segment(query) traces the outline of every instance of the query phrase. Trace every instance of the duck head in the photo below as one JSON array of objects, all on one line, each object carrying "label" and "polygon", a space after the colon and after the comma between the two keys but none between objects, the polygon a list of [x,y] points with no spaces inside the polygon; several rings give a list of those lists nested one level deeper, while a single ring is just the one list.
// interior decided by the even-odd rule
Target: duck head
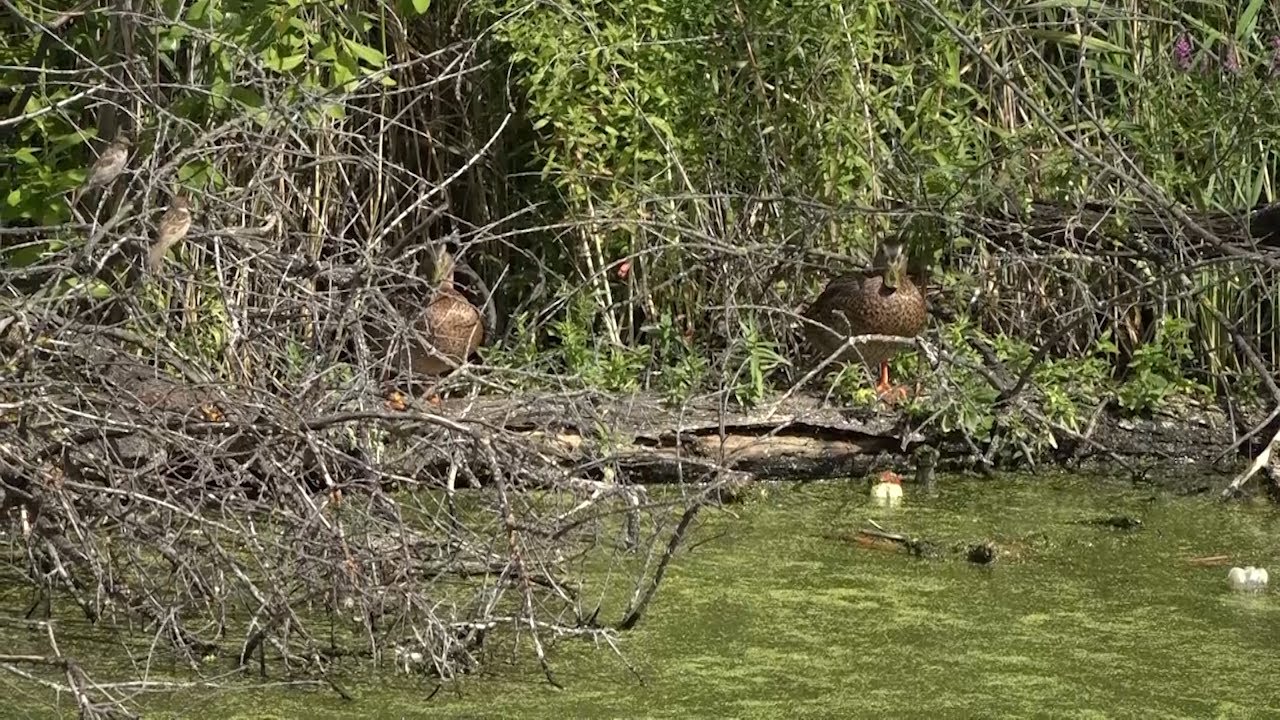
[{"label": "duck head", "polygon": [[455,263],[454,258],[442,242],[434,248],[432,255],[432,271],[431,278],[435,287],[446,289],[453,289],[454,285]]},{"label": "duck head", "polygon": [[899,240],[887,240],[880,243],[873,263],[874,267],[882,270],[882,285],[891,290],[898,288],[905,280],[907,275],[908,259],[903,242]]}]

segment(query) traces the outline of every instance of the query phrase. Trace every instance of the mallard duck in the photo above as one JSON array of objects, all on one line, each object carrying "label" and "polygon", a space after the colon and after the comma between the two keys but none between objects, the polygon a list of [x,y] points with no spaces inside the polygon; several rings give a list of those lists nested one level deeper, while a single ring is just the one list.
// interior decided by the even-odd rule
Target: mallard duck
[{"label": "mallard duck", "polygon": [[[835,352],[849,336],[872,334],[915,337],[923,331],[927,318],[927,308],[923,292],[907,274],[907,258],[901,241],[884,241],[879,245],[871,268],[833,278],[806,312],[805,334],[810,345],[824,358]],[[890,385],[888,361],[901,351],[902,345],[885,342],[868,342],[849,348],[836,358],[836,362],[850,362],[860,358],[868,368],[878,368],[877,393],[887,401],[899,400],[907,394],[905,388]]]},{"label": "mallard duck", "polygon": [[902,477],[893,471],[885,470],[878,478],[876,482],[872,484],[870,492],[872,499],[878,504],[884,506],[891,506],[896,505],[901,501],[903,494],[901,485]]},{"label": "mallard duck", "polygon": [[[465,361],[485,340],[490,331],[491,320],[455,287],[455,260],[445,247],[439,246],[432,252],[431,295],[425,307],[418,312],[407,314],[413,320],[409,338],[397,339],[389,343],[384,340],[377,342],[376,347],[389,354],[390,370],[406,373],[411,383],[446,374]],[[388,408],[400,411],[407,409],[407,398],[398,390],[387,387],[385,391]],[[439,403],[439,395],[431,394],[431,403]]]},{"label": "mallard duck", "polygon": [[453,256],[443,246],[436,249],[433,279],[434,294],[415,324],[415,329],[426,342],[410,349],[410,368],[415,375],[436,376],[445,374],[463,362],[481,346],[486,336],[484,318],[480,310],[455,288]]}]

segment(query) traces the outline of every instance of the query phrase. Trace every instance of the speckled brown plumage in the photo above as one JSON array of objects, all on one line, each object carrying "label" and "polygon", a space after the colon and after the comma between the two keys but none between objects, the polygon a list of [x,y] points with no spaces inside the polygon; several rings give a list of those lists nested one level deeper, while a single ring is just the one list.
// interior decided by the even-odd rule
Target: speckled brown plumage
[{"label": "speckled brown plumage", "polygon": [[415,348],[411,362],[413,373],[432,376],[444,374],[464,361],[481,346],[484,340],[483,320],[480,311],[451,286],[439,289],[419,320],[417,329],[431,346],[445,358],[436,357],[424,348]]},{"label": "speckled brown plumage", "polygon": [[173,199],[159,222],[155,238],[149,249],[146,264],[147,271],[154,274],[159,271],[169,250],[186,236],[190,228],[192,220],[190,209],[190,200],[186,194],[179,192]]},{"label": "speckled brown plumage", "polygon": [[[445,250],[437,252],[436,275],[438,284],[433,296],[417,320],[414,329],[419,342],[409,349],[409,365],[414,375],[435,376],[445,374],[464,361],[479,348],[486,338],[482,313],[454,287],[453,259]],[[428,343],[435,353],[427,348]]]},{"label": "speckled brown plumage", "polygon": [[[806,312],[805,335],[822,360],[835,352],[848,336],[875,334],[914,337],[923,331],[927,318],[927,309],[923,291],[907,276],[905,256],[900,245],[888,243],[881,245],[871,269],[848,274],[832,279]],[[837,362],[853,362],[860,359],[873,370],[898,354],[903,346],[891,343],[870,342],[846,350],[837,358]],[[887,382],[884,369],[880,367],[882,383]]]},{"label": "speckled brown plumage", "polygon": [[115,180],[122,172],[127,164],[131,141],[128,136],[122,134],[108,146],[90,167],[82,186],[86,190],[104,186]]},{"label": "speckled brown plumage", "polygon": [[74,207],[85,192],[110,185],[119,177],[127,166],[132,140],[122,132],[97,158],[88,170],[85,179],[79,187],[73,190],[69,203]]}]

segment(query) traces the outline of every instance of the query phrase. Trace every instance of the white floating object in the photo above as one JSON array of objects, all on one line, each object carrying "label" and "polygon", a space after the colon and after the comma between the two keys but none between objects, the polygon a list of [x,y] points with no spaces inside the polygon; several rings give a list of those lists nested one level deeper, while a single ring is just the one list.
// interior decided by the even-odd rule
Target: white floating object
[{"label": "white floating object", "polygon": [[1233,590],[1245,592],[1259,592],[1267,587],[1269,580],[1267,569],[1251,566],[1243,567],[1232,567],[1228,574],[1228,584]]},{"label": "white floating object", "polygon": [[878,504],[882,506],[893,506],[900,503],[903,495],[901,484],[901,477],[891,471],[886,471],[880,475],[878,482],[871,486],[871,497]]},{"label": "white floating object", "polygon": [[1249,578],[1257,588],[1260,589],[1264,588],[1268,585],[1269,579],[1268,571],[1264,568],[1252,568],[1253,571]]},{"label": "white floating object", "polygon": [[1245,570],[1239,567],[1232,567],[1228,574],[1227,580],[1230,587],[1234,590],[1245,590],[1247,583],[1247,578]]}]

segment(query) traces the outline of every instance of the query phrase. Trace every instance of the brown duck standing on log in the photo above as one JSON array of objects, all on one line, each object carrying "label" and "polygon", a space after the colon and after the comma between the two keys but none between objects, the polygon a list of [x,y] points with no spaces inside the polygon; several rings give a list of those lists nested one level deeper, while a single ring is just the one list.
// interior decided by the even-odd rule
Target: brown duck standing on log
[{"label": "brown duck standing on log", "polygon": [[[901,241],[889,240],[879,245],[871,268],[833,278],[805,313],[805,334],[810,345],[825,359],[845,343],[847,337],[870,334],[915,337],[923,331],[927,320],[927,305],[921,287],[910,277],[907,269],[908,259]],[[835,362],[851,362],[860,359],[869,368],[878,369],[877,393],[887,403],[905,398],[907,389],[890,385],[888,362],[900,352],[903,346],[895,343],[870,341],[847,349],[836,358]]]},{"label": "brown duck standing on log", "polygon": [[[409,347],[399,354],[397,366],[407,365],[415,380],[428,377],[437,377],[448,373],[467,360],[485,341],[491,324],[483,313],[455,287],[455,266],[453,257],[442,244],[435,249],[432,278],[433,295],[414,324]],[[397,391],[388,396],[389,405],[394,409],[405,410],[405,400]],[[433,395],[430,401],[439,403],[439,396]]]},{"label": "brown duck standing on log", "polygon": [[415,374],[437,376],[447,373],[463,362],[477,350],[486,338],[484,316],[455,286],[455,271],[454,258],[442,245],[436,250],[433,283],[435,292],[416,327],[437,353],[428,352],[426,348],[416,348],[411,360],[411,367]]}]

